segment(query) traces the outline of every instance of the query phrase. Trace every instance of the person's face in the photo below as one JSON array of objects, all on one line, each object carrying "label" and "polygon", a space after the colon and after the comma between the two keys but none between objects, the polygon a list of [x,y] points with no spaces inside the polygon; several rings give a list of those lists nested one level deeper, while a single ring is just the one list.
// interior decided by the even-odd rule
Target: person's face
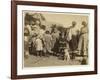
[{"label": "person's face", "polygon": [[75,27],[76,23],[77,22],[72,22],[72,26]]},{"label": "person's face", "polygon": [[76,24],[75,23],[71,25],[73,25],[74,28]]},{"label": "person's face", "polygon": [[82,24],[85,28],[86,25],[86,22],[82,22]]}]

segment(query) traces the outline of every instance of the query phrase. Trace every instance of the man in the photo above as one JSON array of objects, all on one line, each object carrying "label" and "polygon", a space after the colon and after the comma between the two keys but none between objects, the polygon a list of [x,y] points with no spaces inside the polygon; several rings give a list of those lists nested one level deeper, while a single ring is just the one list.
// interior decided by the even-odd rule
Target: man
[{"label": "man", "polygon": [[[79,53],[80,55],[87,56],[88,43],[88,31],[87,24],[84,20],[82,23],[83,28],[82,26],[81,31],[81,35],[79,41],[79,47],[78,45]],[[83,53],[84,54],[81,53],[82,51]]]},{"label": "man", "polygon": [[77,24],[74,20],[72,23],[72,26],[69,27],[69,32],[68,37],[69,39],[67,40],[71,40],[74,34],[74,37],[77,33],[76,26]]},{"label": "man", "polygon": [[81,36],[80,37],[78,49],[79,49],[79,54],[82,55],[82,59],[81,64],[83,65],[87,64],[88,50],[88,31],[87,24],[84,20],[82,23],[83,28],[82,26],[81,31]]},{"label": "man", "polygon": [[71,51],[72,57],[71,55],[71,59],[74,59],[75,57],[76,52],[75,52],[77,48],[78,43],[77,42],[77,31],[76,26],[77,24],[74,20],[72,23],[72,26],[70,26],[67,40],[69,41],[69,47]]}]

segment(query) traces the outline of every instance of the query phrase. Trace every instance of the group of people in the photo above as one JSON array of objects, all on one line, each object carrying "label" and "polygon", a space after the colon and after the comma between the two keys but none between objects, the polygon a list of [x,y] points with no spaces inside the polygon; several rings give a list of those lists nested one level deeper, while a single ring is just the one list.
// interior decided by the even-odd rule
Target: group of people
[{"label": "group of people", "polygon": [[87,24],[84,20],[81,25],[83,26],[80,31],[75,29],[77,28],[76,27],[77,23],[74,21],[72,22],[72,26],[71,26],[67,28],[63,28],[63,27],[62,25],[62,30],[58,30],[56,25],[51,25],[54,27],[50,27],[43,25],[41,25],[39,21],[35,21],[37,22],[33,22],[30,26],[29,24],[25,24],[24,31],[24,51],[25,57],[27,57],[31,54],[32,54],[38,57],[39,55],[39,57],[43,56],[45,57],[49,57],[49,55],[57,56],[57,57],[67,61],[71,59],[74,59],[75,55],[82,55],[84,58],[84,56],[88,56],[88,51],[87,53],[88,45],[88,36],[87,38],[88,34]]}]

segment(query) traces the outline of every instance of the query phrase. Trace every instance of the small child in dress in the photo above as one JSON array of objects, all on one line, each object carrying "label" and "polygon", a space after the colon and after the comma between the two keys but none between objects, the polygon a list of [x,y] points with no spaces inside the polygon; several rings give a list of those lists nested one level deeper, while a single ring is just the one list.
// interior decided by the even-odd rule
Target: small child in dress
[{"label": "small child in dress", "polygon": [[40,57],[42,56],[43,48],[43,42],[40,36],[37,36],[35,43],[36,44],[35,47],[36,45],[36,50],[37,56],[41,56]]}]

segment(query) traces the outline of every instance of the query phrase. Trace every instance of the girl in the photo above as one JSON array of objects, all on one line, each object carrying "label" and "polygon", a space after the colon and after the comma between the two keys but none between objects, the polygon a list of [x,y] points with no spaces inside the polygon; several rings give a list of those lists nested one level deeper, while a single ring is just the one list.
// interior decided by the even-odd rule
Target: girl
[{"label": "girl", "polygon": [[36,50],[37,56],[40,56],[41,58],[43,49],[43,44],[40,36],[37,36],[35,43],[36,45]]}]

